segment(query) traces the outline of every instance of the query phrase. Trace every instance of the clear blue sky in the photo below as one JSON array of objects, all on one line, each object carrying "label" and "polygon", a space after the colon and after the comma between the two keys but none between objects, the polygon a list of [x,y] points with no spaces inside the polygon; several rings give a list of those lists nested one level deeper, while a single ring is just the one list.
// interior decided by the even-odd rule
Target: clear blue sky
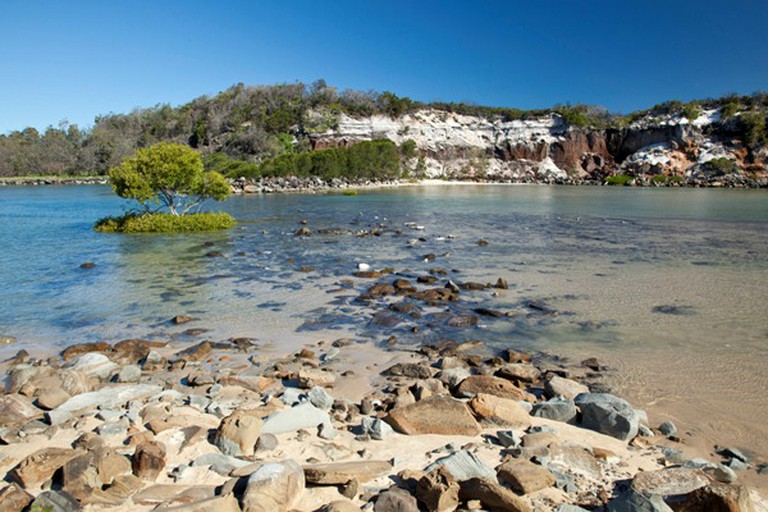
[{"label": "clear blue sky", "polygon": [[768,89],[768,4],[765,0],[695,1],[514,0],[262,1],[133,0],[128,2],[103,1],[1,0],[0,5],[0,133],[29,126],[43,128],[63,120],[90,127],[96,115],[165,103],[178,105],[204,94],[212,95],[238,82],[256,85],[323,79],[340,88],[387,90],[422,101],[463,101],[496,106],[535,108],[568,102],[598,104],[625,113],[671,99],[685,100]]}]

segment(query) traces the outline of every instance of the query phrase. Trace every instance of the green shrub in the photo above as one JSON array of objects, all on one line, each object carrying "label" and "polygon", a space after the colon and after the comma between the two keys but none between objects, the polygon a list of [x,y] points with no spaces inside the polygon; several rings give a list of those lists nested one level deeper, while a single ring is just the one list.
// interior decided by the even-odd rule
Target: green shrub
[{"label": "green shrub", "polygon": [[357,196],[358,194],[358,192],[356,190],[352,189],[345,189],[343,193],[344,196]]},{"label": "green shrub", "polygon": [[739,121],[743,139],[746,144],[750,146],[754,146],[766,141],[766,117],[765,113],[753,111],[742,113],[739,117]]},{"label": "green shrub", "polygon": [[605,183],[610,185],[621,186],[628,186],[634,179],[635,177],[624,174],[612,176],[605,178]]},{"label": "green shrub", "polygon": [[707,171],[715,176],[720,176],[733,173],[738,170],[738,164],[733,160],[728,158],[722,157],[710,160],[703,164],[704,167]]},{"label": "green shrub", "polygon": [[168,233],[225,230],[234,226],[236,222],[232,216],[226,213],[216,212],[218,213],[198,213],[181,216],[163,213],[147,214],[140,214],[130,213],[120,217],[107,217],[98,221],[94,227],[96,231],[107,233]]}]

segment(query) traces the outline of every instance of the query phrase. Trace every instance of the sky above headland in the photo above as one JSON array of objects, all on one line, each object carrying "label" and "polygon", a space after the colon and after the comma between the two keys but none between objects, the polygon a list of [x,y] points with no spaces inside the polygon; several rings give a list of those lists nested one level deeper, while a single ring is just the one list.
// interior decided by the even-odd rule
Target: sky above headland
[{"label": "sky above headland", "polygon": [[103,1],[3,0],[0,4],[0,134],[30,126],[41,129],[65,119],[83,127],[91,126],[96,115],[167,103],[176,106],[202,95],[213,95],[239,82],[252,85],[316,81],[320,78],[341,89],[388,91],[422,101],[461,101],[492,106],[538,108],[567,103],[585,103],[605,106],[613,112],[626,113],[672,99],[688,100],[768,89],[768,3],[764,0],[646,0],[642,1],[570,0],[342,0],[240,1],[164,0]]}]

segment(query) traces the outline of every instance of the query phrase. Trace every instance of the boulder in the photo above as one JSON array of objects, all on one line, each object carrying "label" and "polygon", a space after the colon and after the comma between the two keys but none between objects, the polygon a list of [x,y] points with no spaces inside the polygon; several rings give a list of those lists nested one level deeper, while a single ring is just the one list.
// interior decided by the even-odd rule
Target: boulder
[{"label": "boulder", "polygon": [[105,352],[110,350],[111,346],[105,342],[98,342],[94,343],[81,343],[70,346],[61,352],[62,360],[67,361],[81,355],[94,352]]},{"label": "boulder", "polygon": [[490,423],[501,426],[518,427],[527,427],[531,422],[528,412],[522,405],[516,401],[482,393],[479,393],[469,401],[469,405],[476,417],[481,421]]},{"label": "boulder", "polygon": [[14,482],[0,490],[0,510],[7,512],[21,512],[33,501],[34,497]]},{"label": "boulder", "polygon": [[37,405],[46,410],[52,410],[66,402],[71,396],[67,391],[60,387],[55,387],[41,391],[37,398]]},{"label": "boulder", "polygon": [[496,377],[484,375],[475,375],[468,377],[461,382],[456,390],[456,394],[461,397],[469,398],[481,393],[492,395],[512,400],[519,401],[527,399],[527,393],[508,380]]},{"label": "boulder", "polygon": [[478,500],[488,508],[502,510],[506,512],[532,512],[532,508],[512,491],[504,487],[492,480],[480,478],[473,478],[460,483],[460,497],[462,501]]},{"label": "boulder", "polygon": [[333,405],[334,400],[325,390],[325,389],[319,386],[313,386],[310,390],[308,394],[309,402],[317,408],[321,410],[326,411],[330,410]]},{"label": "boulder", "polygon": [[24,459],[16,466],[12,469],[9,475],[11,479],[19,483],[25,488],[29,488],[40,484],[51,478],[55,472],[69,461],[81,454],[83,451],[67,448],[61,448],[49,447],[38,450]]},{"label": "boulder", "polygon": [[61,470],[61,477],[63,488],[81,503],[92,503],[91,498],[95,498],[94,492],[110,485],[117,476],[131,473],[131,462],[125,457],[108,448],[100,447],[90,452],[84,453],[67,462]]},{"label": "boulder", "polygon": [[364,434],[368,434],[373,440],[382,440],[393,432],[393,430],[391,426],[379,418],[363,417],[361,424],[362,429]]},{"label": "boulder", "polygon": [[496,482],[496,474],[494,470],[481,461],[474,453],[466,450],[460,450],[449,455],[438,459],[425,469],[429,473],[441,467],[448,475],[456,481],[461,482],[476,477],[490,479]]},{"label": "boulder", "polygon": [[519,381],[531,383],[539,380],[541,374],[540,370],[531,364],[519,363],[510,363],[497,370],[495,374],[498,377],[514,381]]},{"label": "boulder", "polygon": [[577,412],[576,406],[574,400],[556,397],[544,402],[540,402],[534,405],[532,410],[531,415],[566,423],[570,422],[576,418]]},{"label": "boulder", "polygon": [[608,502],[607,509],[608,512],[674,512],[664,501],[660,496],[648,496],[631,489]]},{"label": "boulder", "polygon": [[525,495],[555,485],[556,479],[546,468],[523,459],[519,460],[513,459],[497,467],[496,470],[499,483],[507,486],[519,494]]},{"label": "boulder", "polygon": [[696,512],[701,511],[724,512],[754,512],[755,508],[748,489],[742,485],[730,485],[718,482],[713,482],[708,485],[700,488],[685,496],[675,501],[675,512]]},{"label": "boulder", "polygon": [[45,491],[38,495],[30,507],[30,511],[59,512],[78,512],[82,510],[81,506],[73,496],[63,491]]},{"label": "boulder", "polygon": [[290,460],[278,463],[266,463],[249,476],[241,502],[243,512],[287,512],[304,491],[305,483],[304,472],[297,462]]},{"label": "boulder", "polygon": [[160,386],[147,384],[135,384],[133,385],[125,385],[101,388],[100,390],[81,394],[74,396],[58,407],[49,412],[48,415],[52,413],[72,413],[86,409],[116,409],[131,401],[140,399],[160,392],[162,388]]},{"label": "boulder", "polygon": [[446,472],[444,468],[439,467],[421,477],[418,481],[415,492],[415,497],[425,506],[427,510],[435,512],[452,512],[459,506],[459,484]]},{"label": "boulder", "polygon": [[545,395],[550,398],[552,398],[560,396],[568,400],[572,400],[581,393],[589,393],[589,388],[581,383],[555,375],[551,375],[545,382],[544,385]]},{"label": "boulder", "polygon": [[33,405],[32,401],[25,396],[17,394],[0,395],[0,427],[5,427],[23,424],[31,420],[43,417],[43,412]]},{"label": "boulder", "polygon": [[136,449],[132,459],[132,464],[133,474],[144,480],[155,480],[160,473],[165,468],[166,462],[166,451],[165,447],[162,443],[155,441],[148,441],[139,445]]},{"label": "boulder", "polygon": [[653,471],[645,471],[637,473],[632,481],[632,488],[639,493],[652,496],[659,496],[663,497],[685,495],[707,485],[711,481],[703,471],[697,469],[675,468],[670,468]]},{"label": "boulder", "polygon": [[112,362],[106,355],[94,352],[90,352],[76,357],[66,364],[65,367],[78,371],[89,377],[96,378],[100,380],[107,380],[119,367],[116,363]]},{"label": "boulder", "polygon": [[374,512],[419,512],[418,504],[416,498],[406,491],[397,487],[393,487],[379,494],[373,508]]},{"label": "boulder", "polygon": [[434,376],[434,370],[425,364],[413,363],[398,363],[381,372],[383,375],[392,376],[399,376],[417,379],[428,379]]},{"label": "boulder", "polygon": [[132,383],[137,382],[140,380],[142,372],[141,368],[137,365],[127,365],[121,369],[117,375],[117,382],[126,383]]},{"label": "boulder", "polygon": [[319,409],[310,403],[303,403],[296,406],[276,412],[266,418],[261,429],[261,433],[278,434],[292,432],[306,428],[315,429],[321,424],[326,423],[330,423],[330,418],[326,412]]},{"label": "boulder", "polygon": [[336,500],[321,507],[318,512],[360,512],[361,508],[348,501],[340,500]]},{"label": "boulder", "polygon": [[575,402],[582,412],[582,426],[622,440],[629,440],[635,437],[638,432],[640,418],[638,413],[624,400],[613,395],[605,393],[582,393],[575,398]]},{"label": "boulder", "polygon": [[436,395],[409,405],[396,408],[389,412],[385,419],[395,430],[404,434],[413,435],[428,434],[461,435],[473,436],[479,434],[481,430],[466,404],[460,401],[444,395]]},{"label": "boulder", "polygon": [[228,416],[222,419],[216,431],[214,438],[214,444],[225,454],[235,456],[239,456],[243,455],[248,456],[253,454],[255,446],[261,432],[263,423],[259,415],[255,410],[237,410]]},{"label": "boulder", "polygon": [[306,482],[315,485],[339,485],[344,484],[354,479],[361,483],[364,483],[388,472],[392,469],[392,464],[387,461],[366,460],[364,461],[339,462],[305,465],[303,469]]},{"label": "boulder", "polygon": [[242,512],[236,497],[231,493],[224,496],[218,496],[205,499],[191,503],[168,508],[162,508],[163,512]]}]

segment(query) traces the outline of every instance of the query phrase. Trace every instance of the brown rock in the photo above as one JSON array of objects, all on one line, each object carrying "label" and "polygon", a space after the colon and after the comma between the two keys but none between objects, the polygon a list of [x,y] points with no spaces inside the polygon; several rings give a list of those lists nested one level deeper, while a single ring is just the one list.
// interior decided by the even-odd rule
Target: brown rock
[{"label": "brown rock", "polygon": [[238,501],[232,493],[226,495],[207,498],[193,503],[185,504],[169,508],[163,508],[164,512],[242,512]]},{"label": "brown rock", "polygon": [[417,501],[411,494],[404,490],[396,487],[393,487],[379,494],[374,506],[374,512],[419,512]]},{"label": "brown rock", "polygon": [[518,363],[511,363],[501,368],[494,374],[498,377],[513,381],[534,382],[540,379],[541,373],[536,367],[530,364]]},{"label": "brown rock", "polygon": [[530,363],[531,359],[531,355],[527,353],[520,352],[513,349],[505,349],[502,353],[502,358],[510,363]]},{"label": "brown rock", "polygon": [[551,375],[545,382],[545,392],[546,396],[551,398],[557,396],[562,396],[567,399],[572,400],[579,394],[589,392],[589,388],[581,383],[555,375]]},{"label": "brown rock", "polygon": [[333,385],[336,379],[335,373],[329,371],[310,369],[301,369],[298,373],[299,384],[303,389],[308,389],[314,386],[319,386],[324,387]]},{"label": "brown rock", "polygon": [[214,439],[214,443],[224,454],[235,456],[248,456],[253,454],[255,446],[260,434],[263,423],[257,410],[237,410],[228,416],[222,419],[216,432]]},{"label": "brown rock", "polygon": [[162,443],[155,441],[148,441],[138,446],[133,456],[132,463],[133,474],[144,480],[155,480],[160,473],[165,468],[166,462],[166,451],[165,447]]},{"label": "brown rock", "polygon": [[480,393],[488,394],[516,401],[526,400],[529,396],[525,391],[517,387],[510,381],[496,377],[484,375],[473,375],[463,380],[459,385],[456,391],[457,396],[468,397],[474,396]]},{"label": "brown rock", "polygon": [[278,386],[278,381],[274,379],[262,376],[225,376],[218,379],[219,384],[231,386],[239,386],[254,392],[261,393],[272,387]]},{"label": "brown rock", "polygon": [[546,468],[530,462],[526,460],[515,459],[496,467],[499,483],[508,486],[517,493],[525,495],[554,485],[556,481],[555,477]]},{"label": "brown rock", "polygon": [[174,317],[173,317],[171,321],[175,324],[177,325],[181,325],[189,322],[195,320],[193,317],[185,315],[178,315]]},{"label": "brown rock", "polygon": [[200,343],[182,351],[177,354],[180,359],[186,361],[200,361],[209,355],[213,351],[212,346],[208,340]]},{"label": "brown rock", "polygon": [[361,508],[348,501],[341,500],[337,500],[327,504],[322,507],[318,512],[360,512]]},{"label": "brown rock", "polygon": [[479,393],[469,401],[469,406],[479,420],[501,426],[520,427],[525,427],[531,424],[530,416],[526,409],[516,401],[503,398],[483,393]]},{"label": "brown rock", "polygon": [[550,461],[554,463],[558,463],[574,472],[583,474],[594,480],[600,480],[602,476],[601,464],[597,459],[596,454],[601,453],[599,448],[594,448],[594,454],[584,447],[576,445],[568,445],[564,444],[551,444],[549,451]]},{"label": "brown rock", "polygon": [[10,473],[10,477],[15,481],[19,482],[25,489],[42,483],[51,478],[56,471],[63,466],[70,460],[80,455],[83,451],[66,448],[58,448],[50,447],[39,450],[22,460]]},{"label": "brown rock", "polygon": [[125,457],[108,448],[101,448],[91,452],[84,453],[67,462],[62,469],[62,482],[65,490],[83,504],[90,503],[103,503],[105,496],[94,496],[94,490],[99,490],[111,484],[117,476],[131,473],[131,462]]},{"label": "brown rock", "polygon": [[431,288],[423,291],[412,293],[410,296],[415,299],[426,302],[437,302],[456,301],[459,294],[446,288]]},{"label": "brown rock", "polygon": [[320,485],[337,485],[344,484],[354,479],[358,480],[362,484],[385,473],[392,469],[392,465],[387,461],[364,460],[366,461],[359,461],[328,463],[307,465],[303,467],[306,482],[311,484]]},{"label": "brown rock", "polygon": [[434,370],[425,364],[411,363],[398,363],[381,372],[383,375],[392,376],[400,376],[418,379],[428,379],[434,376]]},{"label": "brown rock", "polygon": [[460,483],[460,497],[462,501],[477,500],[489,508],[502,510],[506,512],[532,512],[532,508],[515,494],[510,490],[490,480],[478,478],[473,478]]},{"label": "brown rock", "polygon": [[676,496],[688,494],[709,484],[710,480],[703,471],[696,469],[674,468],[651,471],[646,471],[637,473],[632,481],[632,488],[636,491],[646,495],[666,497],[667,496]]},{"label": "brown rock", "polygon": [[69,393],[60,387],[53,387],[41,391],[37,398],[37,405],[45,410],[50,410],[54,409],[65,402],[71,397]]},{"label": "brown rock", "polygon": [[547,447],[560,441],[557,435],[551,432],[537,432],[526,434],[522,439],[522,446],[528,448]]},{"label": "brown rock", "polygon": [[0,490],[0,510],[7,512],[21,512],[33,501],[34,497],[28,493],[15,483],[12,483]]},{"label": "brown rock", "polygon": [[754,512],[755,509],[748,489],[742,485],[733,485],[717,482],[713,482],[708,485],[696,490],[675,502],[673,506],[675,512],[697,512],[701,511],[714,512]]},{"label": "brown rock", "polygon": [[377,283],[368,289],[365,295],[371,298],[378,298],[396,294],[396,289],[394,286],[384,283]]},{"label": "brown rock", "polygon": [[17,394],[9,394],[0,397],[0,426],[5,427],[22,424],[34,419],[43,417],[43,412],[32,404],[31,400],[25,396]]},{"label": "brown rock", "polygon": [[242,500],[243,512],[287,512],[304,491],[305,485],[304,474],[300,466],[293,459],[277,463],[273,462],[264,464],[250,475]]},{"label": "brown rock", "polygon": [[72,345],[64,350],[61,354],[63,359],[66,361],[76,356],[92,352],[108,352],[111,348],[109,344],[105,342],[98,342],[96,343],[84,343]]},{"label": "brown rock", "polygon": [[155,342],[142,339],[127,339],[117,342],[112,348],[114,355],[114,359],[124,364],[137,364],[147,356],[152,349],[166,346],[166,343],[160,342]]},{"label": "brown rock", "polygon": [[429,434],[460,435],[473,436],[479,434],[481,430],[465,403],[444,395],[436,395],[410,405],[390,411],[385,420],[399,432],[410,435]]},{"label": "brown rock", "polygon": [[428,510],[432,512],[452,512],[459,506],[459,484],[447,473],[443,467],[437,467],[432,471],[419,479],[415,493],[416,498],[425,505]]}]

